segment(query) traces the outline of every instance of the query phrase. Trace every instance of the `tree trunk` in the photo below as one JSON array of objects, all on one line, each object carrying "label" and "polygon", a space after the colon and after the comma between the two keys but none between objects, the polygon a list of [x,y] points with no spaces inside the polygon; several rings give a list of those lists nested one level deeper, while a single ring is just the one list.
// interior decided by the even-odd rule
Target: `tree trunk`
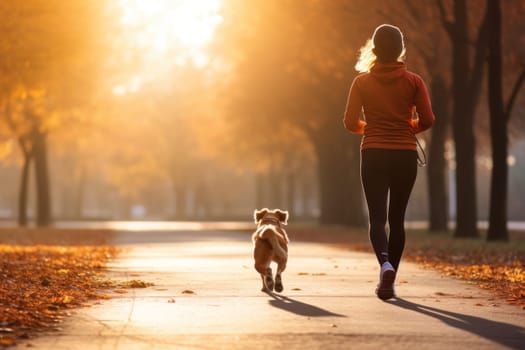
[{"label": "tree trunk", "polygon": [[27,226],[28,222],[27,213],[28,189],[29,180],[30,168],[32,157],[32,153],[23,151],[24,156],[23,163],[21,178],[20,187],[19,197],[18,216],[18,225],[23,227]]},{"label": "tree trunk", "polygon": [[[323,138],[317,138],[314,144],[318,159],[318,164],[320,187],[320,223],[325,224],[338,224],[356,226],[363,226],[365,222],[365,217],[363,211],[363,206],[362,191],[360,177],[360,169],[359,138],[345,132],[341,125],[341,130],[333,132],[333,137]],[[323,135],[327,135],[327,133],[319,133]]]},{"label": "tree trunk", "polygon": [[290,217],[294,217],[295,215],[295,206],[296,184],[296,175],[294,172],[290,172],[287,174],[286,189],[286,205],[287,203],[286,209],[289,213]]},{"label": "tree trunk", "polygon": [[260,209],[264,207],[265,200],[264,191],[264,174],[260,173],[257,173],[255,179],[255,187],[256,185],[255,192],[255,199],[256,209]]},{"label": "tree trunk", "polygon": [[52,223],[51,210],[51,202],[47,152],[47,135],[35,129],[33,137],[34,137],[34,157],[36,188],[37,204],[36,226],[47,226]]},{"label": "tree trunk", "polygon": [[268,179],[267,183],[270,187],[266,190],[270,196],[268,203],[270,209],[277,208],[282,208],[283,202],[283,176],[282,172],[277,169],[272,169],[268,174]]},{"label": "tree trunk", "polygon": [[80,172],[76,178],[73,198],[72,209],[72,217],[80,220],[83,216],[83,206],[84,198],[86,183],[86,170],[84,166],[81,167]]},{"label": "tree trunk", "polygon": [[499,0],[489,0],[488,3],[490,16],[489,23],[489,53],[488,57],[489,87],[490,129],[492,152],[492,158],[493,164],[491,178],[489,221],[487,240],[492,240],[508,241],[507,214],[508,170],[507,160],[508,152],[508,141],[507,122],[504,107],[502,87],[502,62],[501,39],[501,9]]},{"label": "tree trunk", "polygon": [[175,213],[175,218],[178,220],[182,220],[187,219],[188,212],[187,203],[187,188],[183,185],[181,185],[176,187],[175,192],[175,206],[176,204]]},{"label": "tree trunk", "polygon": [[448,32],[451,38],[453,55],[452,60],[453,92],[453,110],[452,115],[453,135],[455,143],[456,165],[456,195],[457,205],[455,237],[478,238],[479,234],[477,228],[477,204],[476,181],[475,152],[475,139],[473,131],[474,113],[479,96],[483,72],[484,55],[486,47],[485,35],[486,31],[486,21],[484,20],[479,32],[476,44],[476,49],[472,66],[469,51],[470,45],[468,31],[467,9],[465,0],[454,0],[454,7],[455,22],[450,25]]},{"label": "tree trunk", "polygon": [[316,202],[318,192],[314,190],[310,179],[302,178],[301,181],[301,196],[302,216],[307,219],[311,219],[313,216],[313,211],[312,202]]},{"label": "tree trunk", "polygon": [[437,120],[432,129],[432,136],[429,149],[429,159],[427,171],[428,176],[429,204],[429,227],[430,231],[444,231],[448,230],[448,201],[446,179],[447,166],[445,156],[445,144],[447,132],[449,125],[448,93],[446,85],[443,79],[440,75],[435,75],[432,80],[431,85],[433,109],[437,116]]}]

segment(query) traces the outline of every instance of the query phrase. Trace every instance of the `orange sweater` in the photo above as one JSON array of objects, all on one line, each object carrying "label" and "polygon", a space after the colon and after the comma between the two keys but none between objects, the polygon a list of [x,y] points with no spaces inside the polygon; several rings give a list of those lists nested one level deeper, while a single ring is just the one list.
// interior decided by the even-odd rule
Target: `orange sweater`
[{"label": "orange sweater", "polygon": [[[358,134],[364,134],[361,145],[361,149],[373,148],[390,149],[400,149],[417,150],[415,135],[431,127],[435,119],[432,109],[427,89],[421,77],[407,70],[405,64],[400,62],[393,63],[376,63],[369,73],[360,74],[354,79],[349,94],[344,119],[344,126],[351,132]],[[363,114],[364,120],[360,119]]]}]

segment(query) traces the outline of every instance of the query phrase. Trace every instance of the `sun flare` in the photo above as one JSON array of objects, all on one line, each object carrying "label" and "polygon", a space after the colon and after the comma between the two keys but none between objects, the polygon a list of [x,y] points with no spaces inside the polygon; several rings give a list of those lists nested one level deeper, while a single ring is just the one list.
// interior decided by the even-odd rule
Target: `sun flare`
[{"label": "sun flare", "polygon": [[208,62],[209,58],[206,53],[206,49],[213,39],[214,33],[217,27],[223,20],[220,14],[221,6],[221,0],[119,0],[122,8],[122,16],[121,21],[129,39],[134,46],[144,51],[145,54],[152,56],[169,56],[172,62],[181,65],[192,63],[199,67],[205,66]]}]

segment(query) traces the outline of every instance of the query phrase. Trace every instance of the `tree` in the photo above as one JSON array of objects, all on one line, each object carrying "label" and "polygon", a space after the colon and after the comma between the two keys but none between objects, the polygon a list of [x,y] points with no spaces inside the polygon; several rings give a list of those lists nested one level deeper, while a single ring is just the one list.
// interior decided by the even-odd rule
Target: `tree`
[{"label": "tree", "polygon": [[[449,48],[444,45],[442,31],[436,29],[439,24],[435,19],[438,8],[422,1],[405,1],[403,7],[396,3],[394,8],[385,8],[385,18],[394,13],[402,19],[404,31],[410,40],[407,56],[411,66],[421,60],[423,62],[417,66],[425,69],[427,73],[433,110],[436,117],[436,121],[431,130],[431,135],[428,150],[427,180],[429,211],[429,231],[447,231],[449,218],[448,212],[447,161],[445,157],[445,144],[448,138],[450,126],[449,95],[450,95],[447,70],[449,62],[447,60]],[[411,55],[415,51],[418,55]]]},{"label": "tree", "polygon": [[[28,184],[30,172],[30,166],[34,155],[33,144],[31,137],[33,133],[26,131],[19,130],[19,128],[26,128],[26,124],[19,124],[20,115],[25,115],[19,110],[23,104],[15,102],[24,95],[22,90],[15,91],[11,95],[6,97],[4,101],[3,112],[4,119],[11,134],[17,139],[22,156],[22,170],[20,182],[18,209],[18,222],[19,226],[25,226],[28,224],[27,211],[27,204]],[[29,130],[34,129],[30,125]]]},{"label": "tree", "polygon": [[[25,198],[27,194],[27,181],[30,161],[34,161],[37,198],[37,225],[48,225],[52,222],[48,161],[48,137],[50,132],[60,124],[58,111],[61,97],[61,86],[78,77],[79,73],[92,77],[94,67],[98,62],[93,53],[102,53],[99,40],[104,29],[101,19],[105,9],[104,5],[77,1],[48,1],[33,0],[21,2],[3,2],[0,6],[0,18],[3,23],[0,68],[2,79],[3,116],[10,126],[14,137],[18,138],[24,160],[21,185],[19,222],[25,225]],[[23,105],[16,119],[10,114],[14,109],[5,107],[12,103]],[[38,98],[30,97],[34,92],[38,92]],[[12,95],[19,95],[14,100]]]},{"label": "tree", "polygon": [[[342,116],[350,83],[354,75],[352,71],[358,46],[364,43],[364,37],[352,36],[356,44],[348,43],[348,34],[357,28],[351,18],[356,17],[355,8],[342,1],[332,2],[328,4],[315,1],[260,2],[251,2],[243,8],[240,3],[239,17],[231,21],[236,24],[234,35],[235,49],[243,51],[242,60],[236,60],[235,72],[237,80],[231,83],[240,94],[234,102],[238,107],[237,116],[247,118],[261,118],[269,125],[294,128],[301,131],[312,145],[316,156],[320,193],[320,222],[328,224],[340,224],[363,225],[364,219],[359,173],[359,139],[347,134],[342,126]],[[251,128],[245,135],[256,129]]]},{"label": "tree", "polygon": [[470,55],[469,24],[466,0],[454,0],[453,7],[453,19],[450,19],[442,0],[437,0],[441,15],[441,20],[452,44],[452,96],[453,100],[452,117],[452,128],[454,140],[456,161],[456,193],[457,207],[455,237],[466,237],[475,238],[479,236],[477,225],[477,208],[475,150],[475,139],[473,131],[474,119],[474,114],[480,94],[487,43],[486,37],[487,33],[487,14],[485,14],[476,37],[473,56]]},{"label": "tree", "polygon": [[489,44],[488,67],[489,90],[490,126],[493,165],[492,170],[490,194],[489,224],[487,240],[492,241],[497,240],[508,241],[507,215],[508,171],[507,159],[508,155],[508,125],[513,104],[525,77],[525,68],[520,74],[513,88],[508,102],[504,106],[502,80],[503,76],[502,61],[502,44],[501,5],[499,0],[488,0],[489,28]]}]

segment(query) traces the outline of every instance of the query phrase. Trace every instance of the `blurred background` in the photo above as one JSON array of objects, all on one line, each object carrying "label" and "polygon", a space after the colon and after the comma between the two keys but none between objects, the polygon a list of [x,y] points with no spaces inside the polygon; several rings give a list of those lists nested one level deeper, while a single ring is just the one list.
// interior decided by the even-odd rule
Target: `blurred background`
[{"label": "blurred background", "polygon": [[[359,175],[359,137],[345,132],[342,119],[358,53],[377,25],[384,23],[398,25],[405,34],[407,68],[421,75],[429,88],[437,121],[433,129],[420,136],[429,164],[420,169],[406,219],[444,230],[448,223],[466,215],[476,220],[488,220],[492,198],[495,128],[489,97],[497,96],[491,88],[489,46],[495,32],[488,29],[490,1],[303,0],[4,0],[0,4],[0,219],[22,225],[46,225],[65,220],[250,220],[254,208],[277,207],[289,210],[293,221],[315,221],[327,224],[364,225],[366,216]],[[525,65],[525,1],[496,1],[501,10],[501,71],[499,75],[506,117],[503,130],[508,183],[507,215],[509,221],[525,221],[525,95],[518,82]],[[466,159],[458,165],[456,153]]]}]

